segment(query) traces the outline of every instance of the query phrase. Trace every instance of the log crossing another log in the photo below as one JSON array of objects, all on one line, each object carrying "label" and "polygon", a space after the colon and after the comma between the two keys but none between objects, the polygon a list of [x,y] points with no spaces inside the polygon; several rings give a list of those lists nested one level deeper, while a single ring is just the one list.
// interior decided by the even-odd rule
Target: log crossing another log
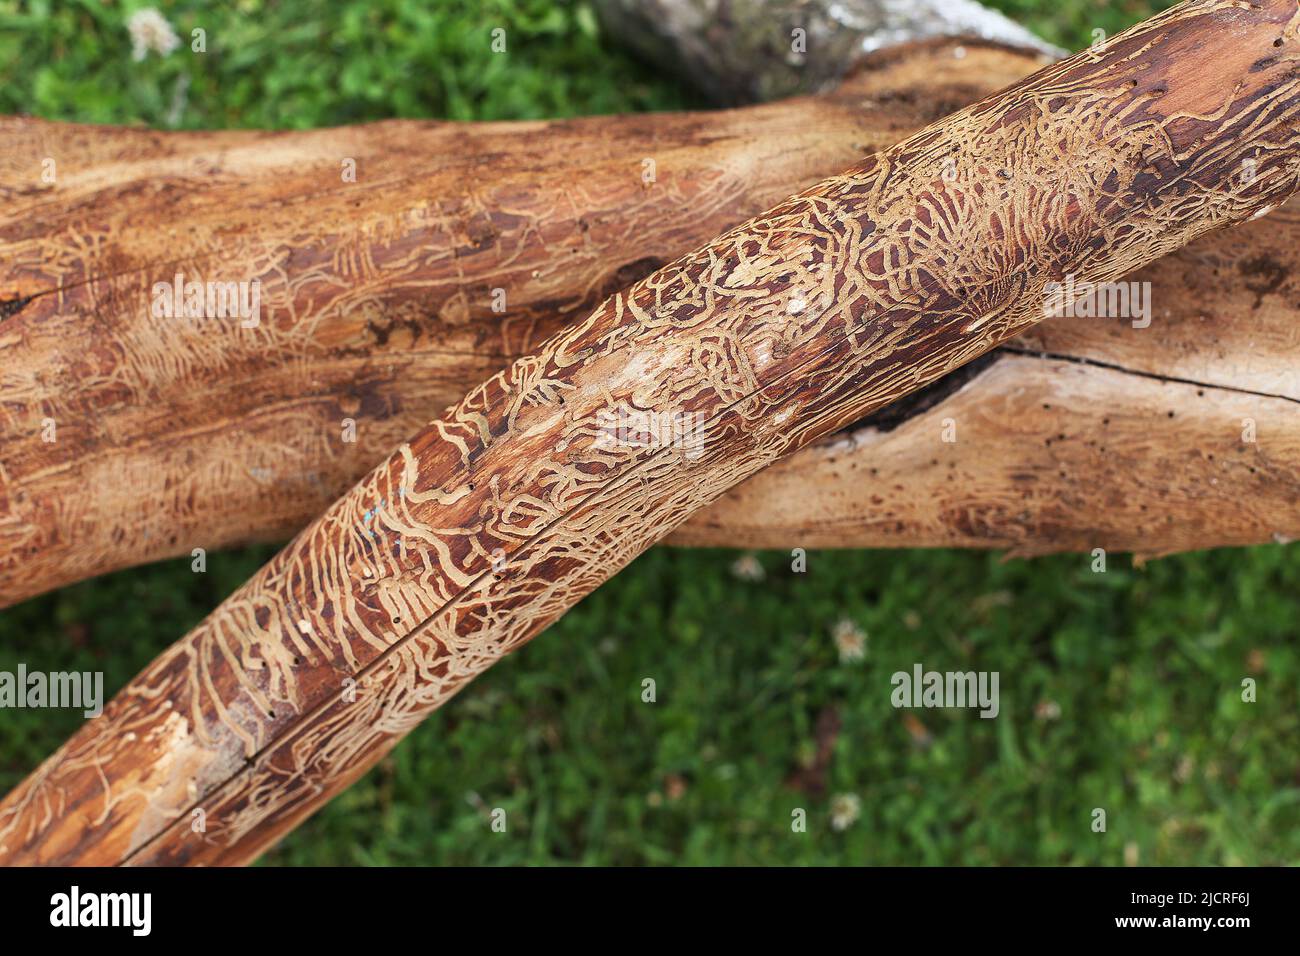
[{"label": "log crossing another log", "polygon": [[[1041,320],[1046,283],[1069,273],[1089,281],[1111,281],[1218,226],[1249,219],[1295,192],[1300,154],[1300,80],[1292,66],[1300,17],[1293,2],[1233,3],[1193,0],[945,120],[813,187],[633,285],[475,389],[373,471],[192,632],[137,678],[90,723],[0,804],[0,863],[238,863],[251,859],[381,758],[415,725],[496,660],[527,641],[639,553],[739,482],[806,444],[929,384]],[[666,446],[610,436],[608,424],[647,410],[693,416],[689,441]],[[1251,177],[1239,176],[1245,158],[1256,160]]]}]

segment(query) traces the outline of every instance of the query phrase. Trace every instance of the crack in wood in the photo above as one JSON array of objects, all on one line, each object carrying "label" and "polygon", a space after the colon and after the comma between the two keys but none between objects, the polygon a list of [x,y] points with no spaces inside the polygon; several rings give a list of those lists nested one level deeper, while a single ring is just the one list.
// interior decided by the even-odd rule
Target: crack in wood
[{"label": "crack in wood", "polygon": [[31,302],[34,296],[27,296],[4,300],[0,300],[0,322],[17,314]]},{"label": "crack in wood", "polygon": [[1249,389],[1227,384],[1209,382],[1129,368],[1115,363],[1069,354],[1019,348],[1012,346],[1002,346],[996,351],[1004,353],[1046,360],[1062,361],[1074,364],[1089,366],[1141,377],[1157,381],[1234,392],[1261,398],[1282,400],[1300,404],[1300,398],[1284,394]]}]

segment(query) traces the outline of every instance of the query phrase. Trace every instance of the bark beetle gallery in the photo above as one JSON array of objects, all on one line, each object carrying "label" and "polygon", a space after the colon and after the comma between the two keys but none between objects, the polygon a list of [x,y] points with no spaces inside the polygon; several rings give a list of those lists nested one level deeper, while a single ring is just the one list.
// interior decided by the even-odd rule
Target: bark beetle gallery
[{"label": "bark beetle gallery", "polygon": [[[641,552],[767,466],[943,378],[1041,321],[1049,282],[1112,282],[1217,228],[1245,221],[1280,204],[1298,188],[1300,15],[1293,0],[1250,3],[1190,2],[947,117],[811,187],[610,296],[581,319],[539,299],[538,312],[566,319],[543,340],[532,319],[496,330],[519,337],[498,356],[522,355],[397,446],[204,622],[137,677],[89,724],[0,804],[0,861],[60,863],[235,863],[250,860],[380,759],[416,724],[496,660],[529,639]],[[17,266],[0,332],[14,337],[35,312],[147,294],[147,276],[97,280],[70,254],[53,290],[35,251]],[[697,455],[679,447],[602,442],[604,415],[684,414],[701,423]],[[351,245],[293,243],[271,261],[287,286],[331,273],[366,276],[372,265]],[[1074,363],[1070,347],[1050,347],[1056,366],[1013,352],[971,380],[1010,375],[993,392],[1026,401],[1016,377],[1098,368],[1124,376],[1132,361]],[[470,206],[459,215],[473,243],[492,249],[499,219]],[[109,378],[121,359],[107,341],[87,351],[76,369]],[[412,312],[374,310],[376,339],[414,333]],[[470,318],[470,293],[462,289],[437,303],[443,317]],[[177,333],[176,358],[152,345],[156,360],[181,362],[201,346]],[[889,456],[887,435],[877,418],[871,464]],[[57,343],[32,329],[26,339],[57,360]],[[346,293],[372,304],[383,301],[360,281]],[[42,387],[23,360],[15,386]],[[111,558],[109,565],[147,558],[138,547]],[[557,242],[549,247],[548,268],[565,270]],[[323,196],[303,215],[328,222]],[[1074,325],[1035,341],[1071,341]],[[1159,399],[1139,391],[1136,406],[1159,407]],[[958,531],[979,538],[979,528],[958,518]],[[660,179],[663,190],[692,188]]]}]

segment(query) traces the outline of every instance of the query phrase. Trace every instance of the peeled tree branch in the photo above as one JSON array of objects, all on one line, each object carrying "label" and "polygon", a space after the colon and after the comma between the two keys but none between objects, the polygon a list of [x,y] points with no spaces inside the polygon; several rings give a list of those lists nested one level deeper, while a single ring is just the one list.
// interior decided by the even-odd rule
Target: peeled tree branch
[{"label": "peeled tree branch", "polygon": [[[1300,81],[1294,70],[1299,15],[1294,2],[1232,3],[1193,0],[943,121],[813,187],[634,284],[483,384],[400,447],[192,632],[133,681],[88,725],[0,804],[0,861],[8,863],[238,863],[250,860],[388,752],[402,736],[485,668],[532,637],[643,550],[736,484],[797,449],[942,377],[1041,320],[1047,284],[1072,273],[1082,281],[1109,282],[1214,228],[1257,216],[1296,191]],[[647,444],[608,426],[649,411],[696,423],[683,442]]]},{"label": "peeled tree branch", "polygon": [[[727,112],[518,124],[391,123],[307,133],[158,133],[16,119],[0,122],[0,190],[7,197],[0,232],[0,495],[0,606],[91,575],[147,561],[296,534],[404,438],[491,373],[588,312],[603,297],[789,194],[962,105],[1023,78],[1038,58],[1014,50],[956,41],[905,46],[873,57],[833,95]],[[1000,353],[998,364],[910,418],[891,413],[888,429],[860,427],[763,472],[688,520],[671,543],[746,547],[981,546],[1030,554],[1100,548],[1157,553],[1300,537],[1297,300],[1289,278],[1300,265],[1300,220],[1286,208],[1262,220],[1206,237],[1129,278],[1150,285],[1151,327],[1139,330],[1130,319],[1051,318],[1010,347],[1056,358]],[[179,272],[195,278],[257,278],[262,313],[255,329],[236,319],[154,319],[152,285]],[[353,159],[358,182],[341,184],[341,156]],[[54,183],[41,183],[42,157],[56,158]],[[654,182],[643,180],[642,158],[657,158]],[[505,312],[493,312],[494,290],[504,291]]]}]

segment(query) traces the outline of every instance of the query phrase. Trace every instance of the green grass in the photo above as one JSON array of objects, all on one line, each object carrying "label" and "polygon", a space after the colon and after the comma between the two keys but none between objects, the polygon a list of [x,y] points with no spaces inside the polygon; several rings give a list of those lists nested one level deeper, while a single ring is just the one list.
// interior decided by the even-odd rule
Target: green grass
[{"label": "green grass", "polygon": [[[27,112],[44,117],[98,123],[142,123],[165,128],[309,128],[397,117],[472,119],[525,119],[686,107],[700,102],[683,85],[601,44],[592,10],[585,4],[554,5],[546,0],[379,0],[314,2],[153,3],[37,2],[21,4],[0,0],[0,113]],[[179,52],[134,63],[125,23],[130,11],[152,5],[162,10],[183,42]],[[181,75],[187,77],[185,108],[173,124],[171,115]],[[206,54],[189,54],[193,29],[206,31]],[[492,52],[492,29],[506,28],[507,53]]]},{"label": "green grass", "polygon": [[[731,573],[734,552],[653,550],[525,649],[496,667],[414,733],[389,759],[288,838],[267,863],[1069,863],[1240,864],[1300,862],[1300,650],[1300,551],[1272,546],[1178,557],[1137,569],[1114,557],[1106,574],[1093,574],[1085,557],[1003,562],[995,555],[938,551],[811,553],[807,574],[792,573],[787,554],[761,554],[766,580],[747,583]],[[131,62],[122,6],[21,4],[0,1],[0,109],[66,119],[188,127],[306,127],[396,116],[516,118],[693,106],[693,94],[604,44],[585,5],[554,8],[538,0],[486,3],[330,3],[307,3],[159,4],[180,33],[207,28],[209,54]],[[271,552],[261,547],[210,556],[207,575],[193,575],[184,559],[90,581],[0,613],[0,668],[103,669],[107,689],[117,688],[258,568]],[[894,710],[889,675],[920,661],[929,669],[999,671],[1002,715],[989,721],[968,712]],[[1155,9],[1147,4],[1004,0],[997,5],[1064,46],[1085,46],[1094,27],[1113,33]],[[0,715],[0,789],[14,784],[79,724],[74,713],[14,711]],[[830,633],[844,619],[869,634],[865,660],[840,663]],[[830,801],[843,793],[859,797],[861,816],[841,832],[830,826]],[[510,54],[489,57],[487,30],[498,21],[509,29]],[[184,109],[169,118],[180,74],[190,76]],[[487,819],[494,807],[506,809],[507,832],[493,833]],[[1258,680],[1258,702],[1241,702],[1240,681]],[[1107,810],[1107,833],[1091,832],[1093,808]],[[791,832],[793,809],[807,810],[807,833]],[[657,701],[641,702],[643,679],[656,681]]]}]

